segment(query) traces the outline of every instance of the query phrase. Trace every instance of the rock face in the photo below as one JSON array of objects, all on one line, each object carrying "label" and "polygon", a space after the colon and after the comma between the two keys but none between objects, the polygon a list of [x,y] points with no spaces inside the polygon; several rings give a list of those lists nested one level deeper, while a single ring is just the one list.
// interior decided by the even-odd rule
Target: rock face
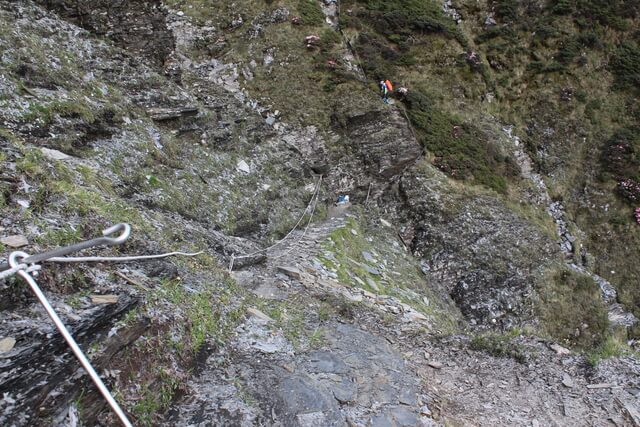
[{"label": "rock face", "polygon": [[557,245],[548,237],[511,211],[494,196],[479,194],[458,194],[438,171],[413,168],[403,175],[399,187],[400,195],[408,206],[405,212],[411,224],[410,244],[415,255],[423,259],[423,272],[446,289],[471,323],[490,327],[496,325],[509,327],[533,316],[532,296],[534,279],[536,273],[560,260]]},{"label": "rock face", "polygon": [[[348,419],[365,424],[383,425],[382,420],[404,426],[417,425],[419,414],[417,404],[418,386],[415,376],[404,362],[400,354],[383,339],[350,325],[336,324],[326,329],[324,350],[309,352],[299,359],[285,358],[276,354],[253,364],[252,370],[243,372],[243,379],[253,390],[253,394],[259,398],[266,424],[271,425],[275,424],[310,427],[319,425],[340,426]],[[378,409],[372,414],[371,407]],[[284,363],[289,369],[282,368]]]},{"label": "rock face", "polygon": [[411,133],[404,118],[398,109],[385,108],[387,109],[363,110],[348,110],[336,112],[333,117],[334,127],[347,138],[345,142],[353,150],[354,160],[358,160],[365,172],[374,179],[387,180],[401,173],[405,168],[419,157],[422,152],[422,148]]},{"label": "rock face", "polygon": [[[11,323],[4,323],[0,331],[0,335],[13,336],[17,343],[16,347],[2,354],[0,361],[0,388],[3,392],[3,398],[0,402],[1,413],[0,422],[4,425],[30,425],[37,424],[37,419],[55,416],[79,395],[80,390],[75,384],[78,378],[83,377],[79,362],[69,350],[66,343],[43,310],[35,320],[29,310],[15,311]],[[63,316],[63,320],[78,343],[82,346],[95,340],[97,336],[105,335],[116,321],[125,313],[135,307],[138,301],[130,296],[124,296],[115,304],[101,305],[75,313],[71,317]],[[104,369],[109,363],[114,354],[137,339],[145,331],[143,327],[134,329],[126,335],[110,341],[99,358],[93,360],[94,366],[97,370]],[[98,401],[98,408],[102,408],[102,402]]]},{"label": "rock face", "polygon": [[120,46],[149,59],[157,66],[161,66],[174,47],[173,35],[166,26],[166,13],[161,1],[157,0],[152,1],[117,3],[107,0],[88,3],[74,0],[41,0],[37,2],[57,12],[60,16],[97,35],[108,37]]}]

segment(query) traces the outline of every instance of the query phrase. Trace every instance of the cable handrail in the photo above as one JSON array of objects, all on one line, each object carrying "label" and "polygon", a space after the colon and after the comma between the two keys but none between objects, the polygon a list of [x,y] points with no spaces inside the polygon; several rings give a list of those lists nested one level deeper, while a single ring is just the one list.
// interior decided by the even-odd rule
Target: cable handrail
[{"label": "cable handrail", "polygon": [[[298,227],[311,207],[313,207],[309,220],[307,224],[307,229],[313,215],[319,196],[319,190],[323,179],[323,175],[320,175],[312,196],[309,203],[296,223],[293,227],[283,238],[266,248],[260,249],[251,253],[237,256],[232,253],[229,266],[229,271],[231,272],[235,263],[235,260],[240,259],[250,258],[260,254],[265,253],[279,245],[289,238]],[[273,257],[269,257],[274,259]]]}]

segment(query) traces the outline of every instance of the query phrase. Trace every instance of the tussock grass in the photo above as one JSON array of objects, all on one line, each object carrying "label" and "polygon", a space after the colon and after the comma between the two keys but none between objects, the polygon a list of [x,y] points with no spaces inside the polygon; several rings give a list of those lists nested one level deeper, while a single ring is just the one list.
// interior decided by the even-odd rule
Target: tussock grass
[{"label": "tussock grass", "polygon": [[601,297],[599,286],[589,277],[564,268],[547,275],[539,289],[538,313],[540,318],[542,331],[564,344],[584,349],[593,349],[607,340],[609,324],[606,307]]}]

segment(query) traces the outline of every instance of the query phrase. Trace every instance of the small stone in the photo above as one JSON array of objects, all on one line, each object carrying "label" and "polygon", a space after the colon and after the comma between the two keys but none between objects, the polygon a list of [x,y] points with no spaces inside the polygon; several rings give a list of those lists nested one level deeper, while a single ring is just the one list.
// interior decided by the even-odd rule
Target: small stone
[{"label": "small stone", "polygon": [[42,154],[46,157],[52,160],[65,160],[70,158],[70,156],[57,150],[42,147],[41,150]]},{"label": "small stone", "polygon": [[249,165],[244,160],[240,160],[237,164],[236,169],[241,172],[248,173],[252,172],[251,171],[251,169]]},{"label": "small stone", "polygon": [[575,385],[572,379],[567,373],[563,373],[563,377],[562,382],[563,385],[568,388],[572,388]]},{"label": "small stone", "polygon": [[428,365],[433,368],[438,370],[443,368],[443,364],[441,362],[435,361],[431,361],[427,363],[429,364]]},{"label": "small stone", "polygon": [[387,227],[391,228],[392,226],[393,225],[389,222],[381,218],[380,219],[381,224]]},{"label": "small stone", "polygon": [[3,353],[11,351],[14,348],[16,341],[13,337],[7,337],[0,340],[0,353]]},{"label": "small stone", "polygon": [[567,355],[571,354],[571,351],[560,345],[555,343],[550,345],[550,348],[555,351],[558,355]]},{"label": "small stone", "polygon": [[251,346],[252,347],[264,353],[268,354],[272,354],[277,352],[280,351],[280,347],[278,344],[265,342],[258,342]]},{"label": "small stone", "polygon": [[417,416],[419,415],[408,408],[400,406],[395,408],[391,410],[392,415],[396,422],[393,424],[400,426],[413,426],[417,425]]},{"label": "small stone", "polygon": [[184,12],[182,11],[178,11],[176,14],[176,15],[181,17],[184,16]]},{"label": "small stone", "polygon": [[380,414],[371,418],[369,426],[374,427],[391,427],[395,424],[390,418],[390,417],[385,414]]},{"label": "small stone", "polygon": [[247,314],[252,317],[255,317],[262,320],[266,322],[273,322],[274,320],[270,317],[261,311],[255,308],[251,307],[250,307],[248,308],[247,309]]},{"label": "small stone", "polygon": [[13,236],[8,236],[1,239],[0,238],[0,243],[13,248],[17,248],[25,246],[29,244],[29,243],[26,237],[22,235],[11,235]]},{"label": "small stone", "polygon": [[409,312],[404,314],[403,318],[405,322],[409,322],[424,321],[429,319],[424,315],[423,314],[413,310]]},{"label": "small stone", "polygon": [[268,116],[265,121],[267,125],[273,126],[275,124],[276,120],[276,118],[272,116]]},{"label": "small stone", "polygon": [[118,295],[91,295],[90,298],[93,304],[114,304],[118,302]]},{"label": "small stone", "polygon": [[353,302],[362,302],[363,300],[363,296],[360,294],[352,294],[348,292],[347,291],[344,295],[346,298]]},{"label": "small stone", "polygon": [[27,200],[17,200],[16,203],[25,209],[30,207],[30,202]]},{"label": "small stone", "polygon": [[362,255],[364,259],[368,262],[375,263],[377,262],[371,253],[370,253],[366,251],[362,251]]},{"label": "small stone", "polygon": [[598,383],[596,384],[588,384],[587,387],[589,389],[597,389],[610,388],[615,387],[615,384],[605,383]]},{"label": "small stone", "polygon": [[301,280],[302,278],[302,273],[298,269],[294,267],[282,266],[278,266],[277,269],[278,271],[283,273],[288,276],[297,280]]},{"label": "small stone", "polygon": [[373,267],[366,265],[364,266],[365,270],[371,274],[376,275],[381,275],[381,272],[377,269]]},{"label": "small stone", "polygon": [[370,299],[376,299],[377,296],[374,294],[366,290],[362,290],[362,294],[366,297]]},{"label": "small stone", "polygon": [[323,425],[327,425],[327,418],[323,412],[317,411],[318,412],[301,413],[296,415],[296,421],[297,421],[296,425],[303,427],[313,427]]},{"label": "small stone", "polygon": [[376,292],[380,292],[380,289],[377,283],[372,279],[371,278],[367,278],[367,284]]},{"label": "small stone", "polygon": [[411,390],[406,389],[402,389],[399,394],[398,399],[399,403],[409,406],[413,406],[416,404],[417,400],[416,394]]},{"label": "small stone", "polygon": [[350,229],[351,234],[355,236],[359,235],[358,234],[358,232],[354,229]]},{"label": "small stone", "polygon": [[425,351],[423,355],[425,359],[425,360],[429,360],[430,356],[430,353],[429,353]]}]

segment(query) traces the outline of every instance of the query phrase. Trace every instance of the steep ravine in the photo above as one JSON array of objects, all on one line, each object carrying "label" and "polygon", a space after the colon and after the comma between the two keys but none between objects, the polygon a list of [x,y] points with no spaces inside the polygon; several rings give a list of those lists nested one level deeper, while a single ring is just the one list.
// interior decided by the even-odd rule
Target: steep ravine
[{"label": "steep ravine", "polygon": [[[581,350],[543,336],[537,296],[542,282],[569,264],[608,291],[608,283],[568,256],[569,226],[510,129],[504,131],[526,181],[513,192],[531,197],[522,206],[486,187],[452,179],[429,162],[401,106],[383,104],[335,29],[340,23],[335,2],[309,2],[330,18],[317,24],[294,23],[304,5],[293,2],[222,1],[215,11],[197,1],[108,2],[0,0],[0,210],[0,237],[23,236],[28,243],[20,248],[31,254],[96,236],[112,222],[129,221],[135,230],[126,245],[93,253],[120,255],[204,250],[203,256],[148,262],[60,266],[45,264],[37,279],[135,425],[343,426],[548,425],[633,425],[639,423],[640,365],[632,353],[594,362]],[[14,343],[0,354],[0,422],[4,425],[117,425],[114,417],[88,380],[25,285],[18,278],[0,282],[0,338]],[[615,294],[605,294],[611,323],[628,326],[636,320],[615,304]],[[336,47],[330,54],[302,42],[314,30]],[[338,194],[349,194],[352,204],[334,206]],[[575,334],[588,337],[592,325],[583,323]],[[549,207],[557,232],[545,229]],[[328,59],[347,65],[335,75]],[[13,249],[3,244],[2,257]]]},{"label": "steep ravine", "polygon": [[[561,251],[566,256],[569,267],[581,274],[588,276],[600,287],[603,300],[607,303],[609,320],[613,326],[632,327],[639,321],[631,312],[625,310],[617,299],[617,293],[613,285],[603,278],[589,270],[588,260],[593,257],[581,243],[579,248],[574,246],[576,239],[569,230],[565,211],[560,201],[552,201],[545,183],[541,175],[533,171],[532,161],[525,151],[519,138],[513,134],[513,127],[508,126],[503,129],[511,142],[514,156],[520,167],[523,177],[533,182],[532,188],[538,190],[535,194],[530,195],[536,204],[546,206],[546,211],[553,220],[556,226]],[[582,233],[578,228],[577,233]],[[573,228],[577,226],[572,223]]]}]

